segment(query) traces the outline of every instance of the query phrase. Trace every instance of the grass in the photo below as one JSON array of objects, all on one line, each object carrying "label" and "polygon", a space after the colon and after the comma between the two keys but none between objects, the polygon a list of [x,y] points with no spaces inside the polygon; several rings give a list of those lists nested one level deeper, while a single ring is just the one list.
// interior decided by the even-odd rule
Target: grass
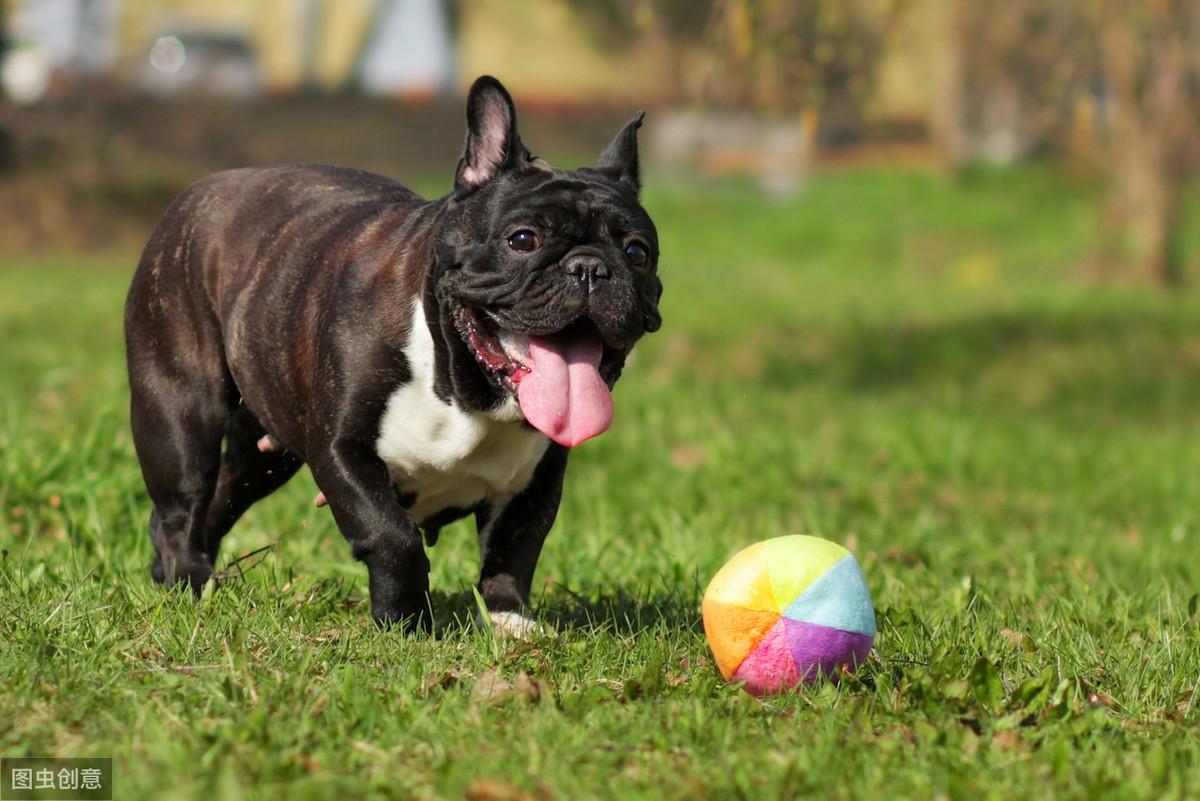
[{"label": "grass", "polygon": [[[226,559],[278,541],[259,565],[197,603],[149,583],[148,505],[129,438],[119,324],[122,297],[134,257],[6,263],[0,278],[0,754],[114,757],[118,798],[630,798],[1188,798],[1200,784],[1200,562],[1200,406],[1200,298],[1089,286],[1078,273],[1096,213],[1093,189],[1047,170],[943,176],[876,171],[818,176],[800,198],[773,202],[742,186],[663,188],[646,199],[663,233],[666,327],[640,348],[618,391],[615,430],[574,454],[563,508],[537,573],[538,612],[561,636],[529,643],[500,642],[468,623],[478,553],[467,526],[449,528],[432,552],[437,637],[409,639],[376,631],[368,620],[364,570],[352,560],[327,511],[313,509],[307,473],[253,510],[225,543]],[[764,537],[803,532],[841,541],[856,550],[874,595],[880,630],[873,659],[851,680],[760,701],[721,681],[707,654],[697,606],[707,578],[737,549]]]}]

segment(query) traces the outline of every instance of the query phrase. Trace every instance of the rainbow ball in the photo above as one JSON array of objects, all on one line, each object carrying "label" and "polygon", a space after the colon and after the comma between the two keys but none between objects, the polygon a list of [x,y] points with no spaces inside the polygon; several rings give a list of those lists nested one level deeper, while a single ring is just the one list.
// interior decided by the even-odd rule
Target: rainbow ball
[{"label": "rainbow ball", "polygon": [[854,556],[845,547],[821,538],[795,535],[764,540],[739,551],[718,572],[707,587],[702,604],[704,629],[719,670],[727,680],[744,682],[743,688],[755,695],[777,693],[824,676],[835,678],[845,669],[852,669],[866,660],[876,632],[874,611],[866,581]]}]

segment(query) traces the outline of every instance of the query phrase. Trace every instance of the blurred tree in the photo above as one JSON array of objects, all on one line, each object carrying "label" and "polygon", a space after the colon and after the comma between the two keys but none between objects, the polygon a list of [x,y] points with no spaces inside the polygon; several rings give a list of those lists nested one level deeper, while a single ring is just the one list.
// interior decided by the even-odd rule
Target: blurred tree
[{"label": "blurred tree", "polygon": [[657,89],[669,96],[702,102],[702,107],[669,114],[656,126],[660,164],[671,158],[680,167],[756,173],[762,186],[770,192],[789,193],[801,186],[816,148],[818,130],[825,137],[857,136],[861,130],[861,117],[886,50],[884,42],[909,0],[603,0],[568,0],[608,44],[650,40],[666,57],[669,76],[654,76]]},{"label": "blurred tree", "polygon": [[[931,87],[934,135],[957,164],[982,159],[1006,164],[1035,152],[1080,147],[1099,154],[1109,178],[1095,262],[1103,275],[1175,285],[1183,279],[1180,227],[1184,188],[1200,171],[1200,4],[1197,0],[1003,0],[930,0],[947,28],[950,54],[942,85]],[[916,0],[568,0],[599,35],[613,42],[649,35],[675,54],[672,82],[680,94],[715,106],[788,116],[800,111],[808,137],[815,132],[817,115],[834,112],[843,117],[859,115],[869,97],[896,18]]]},{"label": "blurred tree", "polygon": [[670,66],[666,76],[655,76],[663,81],[661,89],[667,96],[695,96],[699,89],[695,71],[689,68],[691,62],[703,48],[708,34],[716,18],[716,11],[722,0],[566,0],[588,26],[591,32],[608,47],[618,49],[639,40],[649,40],[655,48],[659,48]]},{"label": "blurred tree", "polygon": [[1200,4],[1192,0],[1103,0],[1098,4],[1103,76],[1110,103],[1110,163],[1112,174],[1102,226],[1101,266],[1107,271],[1170,285],[1182,283],[1181,214],[1186,184],[1196,175],[1200,132]]},{"label": "blurred tree", "polygon": [[1097,66],[1096,38],[1086,33],[1095,26],[1087,2],[1046,3],[1041,0],[1012,0],[1002,3],[983,3],[978,0],[958,0],[948,7],[949,61],[944,84],[933,89],[934,135],[954,162],[959,164],[982,160],[1000,164],[1010,163],[1060,139],[1064,103],[1073,93],[1084,92],[1094,83]]},{"label": "blurred tree", "polygon": [[568,0],[599,35],[615,45],[632,36],[650,36],[670,52],[677,67],[670,79],[679,94],[723,107],[789,114],[804,110],[817,111],[850,98],[858,108],[873,84],[888,32],[894,28],[895,18],[910,0],[618,0]]},{"label": "blurred tree", "polygon": [[791,0],[719,0],[712,38],[716,51],[710,83],[711,96],[718,101],[784,113],[803,109],[824,110],[836,105],[860,110],[872,89],[879,64],[885,52],[886,37],[895,27],[896,16],[907,6],[907,0],[811,0],[802,3]]},{"label": "blurred tree", "polygon": [[938,132],[947,151],[958,163],[980,159],[1008,163],[1038,149],[1060,149],[1072,146],[1098,151],[1109,178],[1095,261],[1102,275],[1174,285],[1184,278],[1179,231],[1184,186],[1195,175],[1200,122],[1200,4],[1192,0],[1084,0],[1051,4],[1040,0],[1008,0],[1003,4],[961,0],[954,6],[952,62],[947,83],[936,95]]}]

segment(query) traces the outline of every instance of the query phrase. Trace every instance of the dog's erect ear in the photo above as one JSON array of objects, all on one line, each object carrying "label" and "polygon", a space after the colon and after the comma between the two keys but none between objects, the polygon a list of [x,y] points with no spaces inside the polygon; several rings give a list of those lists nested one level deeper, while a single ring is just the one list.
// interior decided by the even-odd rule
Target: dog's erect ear
[{"label": "dog's erect ear", "polygon": [[639,111],[618,133],[605,149],[594,167],[597,171],[616,179],[631,184],[635,190],[640,189],[637,132],[641,125],[645,115],[645,111]]},{"label": "dog's erect ear", "polygon": [[476,80],[470,90],[467,102],[468,129],[464,154],[458,165],[455,182],[456,189],[469,191],[485,184],[505,169],[528,160],[529,155],[518,137],[515,105],[510,96],[500,82],[493,77],[484,75]]}]

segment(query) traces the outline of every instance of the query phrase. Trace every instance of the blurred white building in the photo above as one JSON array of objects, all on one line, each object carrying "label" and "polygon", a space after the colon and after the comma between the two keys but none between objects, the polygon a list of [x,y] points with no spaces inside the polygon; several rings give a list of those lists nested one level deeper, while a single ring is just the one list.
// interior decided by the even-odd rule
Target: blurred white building
[{"label": "blurred white building", "polygon": [[110,74],[159,95],[191,90],[236,96],[264,91],[289,91],[307,87],[334,90],[351,86],[374,94],[429,95],[452,90],[455,79],[455,44],[446,0],[97,0],[0,0],[10,11],[13,52],[2,71],[6,93],[22,102],[35,102],[50,84],[52,75],[83,77]]}]

